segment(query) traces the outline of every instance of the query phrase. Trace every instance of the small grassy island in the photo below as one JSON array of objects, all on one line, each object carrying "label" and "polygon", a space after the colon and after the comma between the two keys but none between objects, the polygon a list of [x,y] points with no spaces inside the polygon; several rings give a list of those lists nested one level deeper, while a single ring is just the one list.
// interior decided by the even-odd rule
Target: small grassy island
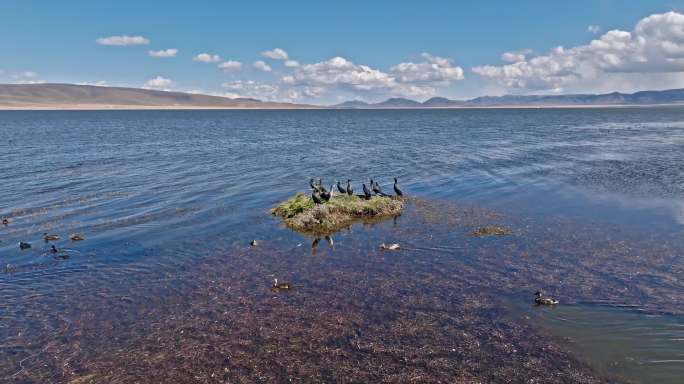
[{"label": "small grassy island", "polygon": [[298,231],[319,234],[330,234],[347,226],[355,221],[397,216],[403,212],[405,205],[404,199],[393,196],[374,196],[367,200],[362,197],[354,195],[344,195],[338,194],[333,196],[323,204],[315,204],[312,197],[303,193],[300,193],[270,210],[272,214],[281,217],[287,226]]}]

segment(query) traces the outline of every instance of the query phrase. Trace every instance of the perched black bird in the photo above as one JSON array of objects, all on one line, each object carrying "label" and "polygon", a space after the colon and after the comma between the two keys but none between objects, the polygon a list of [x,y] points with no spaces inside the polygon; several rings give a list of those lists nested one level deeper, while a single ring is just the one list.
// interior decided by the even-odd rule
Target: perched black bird
[{"label": "perched black bird", "polygon": [[371,179],[371,187],[373,192],[378,195],[385,196],[386,196],[382,191],[380,185],[376,181],[374,185]]},{"label": "perched black bird", "polygon": [[316,189],[314,189],[311,196],[315,204],[323,204],[324,202],[319,191]]},{"label": "perched black bird", "polygon": [[364,197],[366,200],[370,200],[371,198],[371,193],[370,191],[365,184],[362,184],[363,191],[364,193]]},{"label": "perched black bird", "polygon": [[352,196],[354,192],[354,191],[350,183],[352,181],[348,179],[347,182],[347,194],[350,196]]},{"label": "perched black bird", "polygon": [[337,181],[337,188],[339,192],[343,194],[347,193],[347,190],[343,187],[341,185],[339,181]]},{"label": "perched black bird", "polygon": [[403,197],[403,193],[398,184],[398,181],[396,177],[394,177],[394,183],[393,187],[396,195],[401,197],[402,195]]},{"label": "perched black bird", "polygon": [[310,187],[312,190],[316,190],[317,188],[317,184],[316,186],[315,181],[312,177],[310,180]]},{"label": "perched black bird", "polygon": [[322,188],[320,195],[323,200],[327,202],[331,199],[333,191],[333,185],[331,185],[330,190],[326,190],[325,188]]}]

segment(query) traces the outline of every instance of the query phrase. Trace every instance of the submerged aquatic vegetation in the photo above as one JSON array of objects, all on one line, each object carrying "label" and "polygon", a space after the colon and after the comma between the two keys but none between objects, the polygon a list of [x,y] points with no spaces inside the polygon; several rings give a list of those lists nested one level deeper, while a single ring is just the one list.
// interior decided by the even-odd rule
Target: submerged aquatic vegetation
[{"label": "submerged aquatic vegetation", "polygon": [[271,213],[282,218],[288,227],[304,232],[325,233],[331,233],[347,226],[356,220],[397,216],[404,210],[405,204],[404,200],[385,196],[375,196],[368,201],[357,196],[341,195],[334,195],[330,201],[324,204],[316,205],[310,196],[300,193],[270,210]]},{"label": "submerged aquatic vegetation", "polygon": [[478,228],[472,232],[472,236],[478,237],[485,236],[490,236],[495,235],[500,236],[513,234],[511,229],[499,226],[487,226]]}]

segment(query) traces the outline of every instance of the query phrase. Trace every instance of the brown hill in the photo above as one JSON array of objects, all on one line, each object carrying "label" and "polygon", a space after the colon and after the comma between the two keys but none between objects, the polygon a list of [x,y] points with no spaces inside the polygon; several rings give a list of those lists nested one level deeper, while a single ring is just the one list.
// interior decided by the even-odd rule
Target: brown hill
[{"label": "brown hill", "polygon": [[204,109],[288,109],[315,108],[315,106],[287,103],[263,102],[258,100],[242,98],[233,99],[222,97],[206,95],[132,88],[66,84],[0,84],[0,109],[157,109]]}]

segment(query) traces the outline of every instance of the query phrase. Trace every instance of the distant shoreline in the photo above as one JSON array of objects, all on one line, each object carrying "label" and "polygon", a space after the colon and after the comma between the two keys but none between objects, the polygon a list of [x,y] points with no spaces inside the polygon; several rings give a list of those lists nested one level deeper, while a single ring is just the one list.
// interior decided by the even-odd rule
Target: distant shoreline
[{"label": "distant shoreline", "polygon": [[298,104],[293,102],[264,101],[251,98],[230,98],[203,94],[120,87],[108,87],[85,85],[40,83],[42,84],[0,84],[0,110],[271,110],[323,110],[403,110],[426,109],[562,109],[657,107],[671,106],[675,107],[684,106],[684,88],[658,91],[641,91],[629,94],[615,92],[607,94],[523,95],[485,96],[467,100],[452,100],[441,97],[434,97],[423,102],[402,98],[391,98],[382,102],[372,103],[356,100],[333,105]]},{"label": "distant shoreline", "polygon": [[589,109],[612,108],[640,108],[663,107],[684,107],[684,103],[679,104],[614,104],[592,105],[510,105],[484,106],[459,106],[437,107],[390,107],[350,108],[330,106],[308,106],[298,105],[290,107],[280,106],[276,107],[258,106],[253,107],[239,106],[194,106],[186,105],[182,106],[174,105],[102,105],[80,104],[70,105],[66,104],[46,105],[32,105],[10,106],[0,105],[0,111],[58,111],[62,110],[69,111],[97,111],[116,110],[120,111],[131,110],[468,110],[491,109]]},{"label": "distant shoreline", "polygon": [[314,106],[274,107],[253,107],[237,106],[233,107],[227,106],[181,106],[171,105],[167,106],[151,105],[97,105],[77,104],[75,105],[44,105],[38,106],[34,105],[20,106],[6,106],[0,105],[0,111],[31,111],[50,110],[54,111],[61,110],[103,110],[193,110],[303,110],[327,109]]}]

